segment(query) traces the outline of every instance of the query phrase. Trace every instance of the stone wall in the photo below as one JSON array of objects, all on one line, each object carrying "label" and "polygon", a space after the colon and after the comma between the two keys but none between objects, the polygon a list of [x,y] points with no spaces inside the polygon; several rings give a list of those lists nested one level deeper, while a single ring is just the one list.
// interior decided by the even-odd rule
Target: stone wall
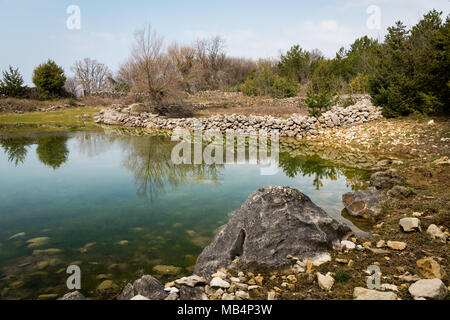
[{"label": "stone wall", "polygon": [[189,129],[193,129],[195,124],[201,119],[202,130],[214,129],[219,130],[224,133],[228,130],[241,130],[245,134],[254,134],[259,132],[259,134],[269,133],[273,130],[279,130],[280,136],[285,137],[295,137],[300,138],[313,136],[317,136],[324,129],[340,127],[346,127],[382,118],[382,112],[381,108],[373,106],[368,98],[360,99],[356,104],[346,108],[334,107],[317,118],[294,114],[287,118],[277,118],[270,116],[220,115],[211,116],[207,118],[195,119],[197,118],[168,118],[145,112],[139,112],[135,105],[128,106],[116,105],[109,109],[106,109],[95,115],[94,119],[96,123],[111,125],[119,125],[129,127],[138,127],[152,129],[161,129],[172,130],[178,127]]}]

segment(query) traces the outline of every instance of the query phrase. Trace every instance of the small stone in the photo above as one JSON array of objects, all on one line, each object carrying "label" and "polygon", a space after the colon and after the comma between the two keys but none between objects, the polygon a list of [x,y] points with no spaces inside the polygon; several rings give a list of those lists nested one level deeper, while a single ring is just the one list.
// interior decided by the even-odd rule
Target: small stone
[{"label": "small stone", "polygon": [[394,250],[396,250],[401,251],[405,249],[407,245],[405,242],[393,241],[388,241],[387,243],[388,247]]},{"label": "small stone", "polygon": [[428,228],[426,232],[434,239],[441,239],[445,241],[447,237],[445,233],[441,231],[441,229],[435,225],[433,224],[431,224]]},{"label": "small stone", "polygon": [[442,300],[446,298],[448,293],[447,287],[445,285],[440,279],[423,279],[416,282],[409,287],[409,292],[413,297],[422,298],[428,298],[438,300]]},{"label": "small stone", "polygon": [[195,275],[191,275],[193,276],[185,277],[175,280],[175,283],[179,285],[184,285],[192,287],[194,287],[199,284],[204,284],[206,283],[206,279],[202,277]]},{"label": "small stone", "polygon": [[348,262],[348,259],[344,259],[336,258],[335,261],[342,264],[348,264],[349,260]]},{"label": "small stone", "polygon": [[268,293],[267,300],[271,301],[276,300],[276,293],[275,291],[271,291],[269,292]]},{"label": "small stone", "polygon": [[420,217],[424,214],[421,212],[414,212],[413,215],[415,217]]},{"label": "small stone", "polygon": [[354,295],[355,300],[397,300],[397,296],[395,293],[391,292],[382,292],[374,290],[372,290],[360,287],[356,287],[354,290],[353,297]]},{"label": "small stone", "polygon": [[229,294],[230,293],[224,293],[222,297],[222,300],[235,300],[236,298],[234,294],[233,293]]},{"label": "small stone", "polygon": [[248,293],[241,290],[237,290],[239,291],[236,291],[235,296],[243,300],[248,300],[250,297]]},{"label": "small stone", "polygon": [[322,274],[318,272],[316,275],[317,275],[317,279],[318,281],[319,287],[323,289],[323,290],[330,291],[333,285],[334,285],[335,279],[329,275],[322,275]]},{"label": "small stone", "polygon": [[215,288],[221,288],[228,289],[230,286],[230,284],[226,281],[218,277],[216,277],[212,279],[210,283],[210,287]]},{"label": "small stone", "polygon": [[80,292],[76,291],[68,293],[58,300],[86,300],[86,298]]},{"label": "small stone", "polygon": [[132,298],[129,300],[151,300],[141,295],[137,295]]},{"label": "small stone", "polygon": [[398,291],[398,287],[396,285],[390,284],[381,284],[381,289],[384,291],[388,290],[393,291],[399,292]]},{"label": "small stone", "polygon": [[213,278],[217,277],[222,279],[226,279],[227,277],[226,273],[219,271],[213,274],[212,275]]},{"label": "small stone", "polygon": [[420,230],[420,220],[417,218],[404,218],[399,221],[399,225],[400,225],[404,232],[411,232]]},{"label": "small stone", "polygon": [[346,240],[342,241],[341,240],[341,244],[342,248],[349,250],[352,250],[356,248],[356,246],[354,242]]},{"label": "small stone", "polygon": [[416,262],[417,265],[419,269],[420,274],[426,279],[436,279],[434,278],[441,279],[441,280],[446,278],[446,273],[444,269],[440,266],[440,264],[433,259],[431,258],[424,258],[426,259],[421,259]]},{"label": "small stone", "polygon": [[384,240],[381,240],[377,242],[376,246],[377,248],[381,248],[385,246],[385,244],[386,244]]}]

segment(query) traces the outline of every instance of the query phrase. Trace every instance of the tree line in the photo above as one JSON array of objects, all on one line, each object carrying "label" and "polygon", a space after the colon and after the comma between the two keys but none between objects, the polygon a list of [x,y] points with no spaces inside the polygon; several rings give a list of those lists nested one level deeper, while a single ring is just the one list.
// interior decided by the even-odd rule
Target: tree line
[{"label": "tree line", "polygon": [[[315,115],[329,108],[338,94],[369,93],[376,104],[383,107],[384,115],[388,117],[405,116],[412,113],[429,114],[449,114],[450,71],[450,15],[443,20],[441,11],[431,10],[415,26],[408,28],[400,21],[388,29],[383,42],[365,36],[355,40],[348,49],[341,48],[334,58],[326,59],[318,49],[308,51],[295,44],[277,59],[261,59],[257,61],[249,59],[232,57],[226,54],[224,40],[218,36],[208,39],[201,39],[190,45],[171,44],[166,47],[162,37],[148,27],[136,32],[129,58],[113,73],[105,64],[89,58],[75,62],[71,69],[73,76],[67,78],[63,69],[50,59],[33,70],[33,82],[36,87],[36,95],[40,100],[63,96],[75,96],[81,88],[84,95],[88,96],[104,90],[133,95],[138,99],[156,105],[169,105],[181,101],[186,94],[206,90],[225,90],[238,91],[250,96],[270,96],[278,98],[293,97],[302,92],[308,93],[306,101]],[[23,79],[18,69],[10,66],[3,74],[3,78],[0,82],[0,93],[13,97],[29,96],[30,89],[23,86]]]}]

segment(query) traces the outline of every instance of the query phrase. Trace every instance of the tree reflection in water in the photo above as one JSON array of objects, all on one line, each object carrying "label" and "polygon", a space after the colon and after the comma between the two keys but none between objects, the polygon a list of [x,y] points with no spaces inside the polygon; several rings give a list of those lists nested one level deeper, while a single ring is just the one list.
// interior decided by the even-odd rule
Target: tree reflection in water
[{"label": "tree reflection in water", "polygon": [[0,139],[0,145],[8,156],[8,161],[13,162],[16,167],[20,164],[23,164],[28,153],[27,147],[33,144],[33,139],[25,137],[19,137],[17,138],[8,138]]},{"label": "tree reflection in water", "polygon": [[[133,173],[137,188],[137,195],[154,200],[169,185],[175,188],[181,184],[201,182],[219,183],[223,164],[213,165],[203,164],[199,165],[185,164],[175,165],[171,160],[172,149],[179,142],[172,142],[168,133],[148,132],[140,130],[109,129],[104,132],[78,132],[73,138],[78,142],[79,152],[89,157],[93,157],[108,151],[114,143],[119,143],[125,154],[121,164]],[[343,156],[340,151],[317,148],[311,144],[296,142],[293,148],[291,142],[280,140],[280,146],[279,165],[285,175],[291,178],[302,176],[314,176],[313,183],[317,191],[324,186],[324,180],[338,180],[342,175],[346,177],[347,185],[355,190],[362,187],[366,178],[366,171],[355,168],[339,159],[335,160],[334,155]],[[36,152],[40,161],[55,170],[68,160],[69,150],[66,144],[70,136],[66,133],[51,134],[47,133],[30,135],[0,137],[0,144],[11,163],[18,166],[24,162],[30,145],[37,144]],[[348,157],[352,159],[353,154]]]},{"label": "tree reflection in water", "polygon": [[174,164],[171,160],[171,152],[176,143],[171,141],[167,136],[161,135],[153,135],[155,136],[133,137],[128,137],[122,140],[122,144],[126,147],[127,154],[122,164],[133,173],[138,188],[137,192],[139,196],[147,197],[152,200],[157,197],[164,188],[167,183],[173,187],[177,187],[182,183],[186,183],[203,180],[208,180],[217,183],[222,165],[211,165],[203,164],[199,165],[179,164]]}]

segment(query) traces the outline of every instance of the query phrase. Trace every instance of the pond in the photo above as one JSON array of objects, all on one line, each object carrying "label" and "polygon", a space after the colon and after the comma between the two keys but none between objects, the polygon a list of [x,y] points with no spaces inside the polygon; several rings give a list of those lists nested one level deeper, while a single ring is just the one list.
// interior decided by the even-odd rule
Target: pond
[{"label": "pond", "polygon": [[[191,273],[197,257],[218,231],[253,191],[263,186],[286,185],[299,189],[335,218],[342,219],[341,194],[364,186],[368,173],[355,164],[366,161],[356,156],[352,166],[344,162],[353,154],[343,154],[340,150],[311,145],[304,142],[284,140],[280,141],[279,171],[273,175],[261,175],[259,164],[177,165],[171,161],[171,152],[176,142],[172,142],[168,133],[118,129],[104,129],[72,132],[53,130],[23,130],[19,133],[0,134],[0,294],[3,299],[34,299],[43,294],[66,294],[66,268],[73,264],[80,266],[82,274],[82,293],[95,298],[97,286],[105,279],[113,280],[119,287],[145,273],[154,275],[163,281]],[[355,228],[349,220],[345,222]]]}]

